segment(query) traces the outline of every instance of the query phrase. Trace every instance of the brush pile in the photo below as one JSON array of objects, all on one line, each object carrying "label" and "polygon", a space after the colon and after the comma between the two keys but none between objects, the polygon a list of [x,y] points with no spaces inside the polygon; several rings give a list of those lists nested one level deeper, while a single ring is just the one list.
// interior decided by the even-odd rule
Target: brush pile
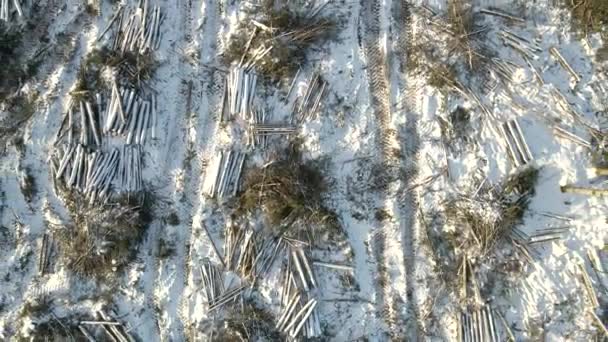
[{"label": "brush pile", "polygon": [[292,77],[301,65],[305,63],[307,48],[328,38],[335,28],[335,24],[332,20],[318,16],[322,8],[306,9],[302,13],[295,11],[286,3],[278,4],[274,1],[266,1],[258,7],[268,9],[260,13],[250,14],[248,18],[240,23],[236,34],[232,36],[224,56],[227,63],[234,63],[247,68],[254,67],[265,76],[275,80]]},{"label": "brush pile", "polygon": [[[465,254],[470,258],[483,260],[491,253],[498,242],[502,240],[511,241],[527,242],[519,237],[514,229],[521,223],[531,197],[534,193],[534,188],[538,175],[538,169],[528,167],[510,176],[502,185],[499,192],[492,190],[479,199],[465,197],[453,200],[446,205],[445,215],[448,225],[457,228],[452,234],[451,243],[457,256]],[[516,247],[526,248],[527,244],[522,246],[516,243]],[[523,255],[530,255],[526,251]]]},{"label": "brush pile", "polygon": [[277,233],[283,233],[289,237],[316,240],[314,236],[320,232],[334,233],[338,230],[339,224],[335,214],[324,205],[323,195],[328,186],[327,179],[323,176],[314,162],[303,162],[296,148],[292,145],[292,149],[287,149],[284,155],[266,165],[248,170],[244,177],[243,191],[240,195],[239,206],[241,211],[251,213],[260,211],[265,214],[267,223],[271,230]]},{"label": "brush pile", "polygon": [[116,199],[116,203],[98,207],[83,206],[84,199],[77,193],[65,193],[64,198],[71,220],[64,225],[56,229],[53,235],[59,250],[59,258],[66,267],[78,275],[97,278],[107,278],[117,274],[119,270],[129,263],[136,254],[136,247],[152,217],[153,200],[150,194],[142,194],[136,197],[125,196]]}]

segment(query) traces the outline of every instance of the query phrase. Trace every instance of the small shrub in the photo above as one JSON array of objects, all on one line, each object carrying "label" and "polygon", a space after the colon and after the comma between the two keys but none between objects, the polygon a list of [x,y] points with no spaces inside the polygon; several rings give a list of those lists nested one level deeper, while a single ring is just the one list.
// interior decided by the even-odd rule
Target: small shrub
[{"label": "small shrub", "polygon": [[41,316],[47,315],[50,312],[53,301],[52,297],[43,295],[36,298],[31,299],[24,303],[18,315],[22,318],[24,317]]},{"label": "small shrub", "polygon": [[376,220],[380,222],[383,222],[392,218],[392,217],[388,212],[387,210],[380,208],[376,210],[375,215],[374,215]]},{"label": "small shrub", "polygon": [[87,3],[85,6],[85,12],[92,16],[98,16],[99,14],[99,10],[98,5]]},{"label": "small shrub", "polygon": [[165,259],[174,255],[175,253],[175,247],[173,243],[161,238],[159,241],[158,254],[157,256],[161,259]]},{"label": "small shrub", "polygon": [[466,251],[472,257],[471,253],[476,253],[482,256],[487,255],[502,238],[509,236],[513,228],[521,224],[529,203],[530,196],[534,195],[534,188],[538,179],[539,169],[529,167],[508,177],[502,187],[502,192],[498,197],[491,195],[479,201],[475,201],[464,199],[459,199],[451,201],[446,205],[445,216],[448,223],[457,229],[451,242],[454,249],[458,252]]},{"label": "small shrub", "polygon": [[437,89],[442,90],[448,90],[456,84],[457,76],[455,68],[453,66],[445,65],[430,66],[427,75],[427,83],[431,86]]},{"label": "small shrub", "polygon": [[165,222],[170,225],[172,226],[176,226],[180,224],[179,216],[178,216],[176,212],[172,212],[165,218]]},{"label": "small shrub", "polygon": [[24,197],[28,203],[31,203],[33,198],[37,193],[36,181],[30,170],[27,168],[21,173],[20,185],[20,189]]}]

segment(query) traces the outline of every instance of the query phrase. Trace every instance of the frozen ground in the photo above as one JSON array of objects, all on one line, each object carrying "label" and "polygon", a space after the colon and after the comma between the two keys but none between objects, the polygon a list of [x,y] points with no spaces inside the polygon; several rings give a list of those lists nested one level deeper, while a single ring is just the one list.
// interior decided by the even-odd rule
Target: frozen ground
[{"label": "frozen ground", "polygon": [[[326,341],[373,340],[456,341],[458,316],[463,307],[455,291],[457,279],[445,279],[427,230],[435,211],[448,199],[473,192],[482,181],[495,186],[517,170],[494,134],[485,127],[471,134],[473,143],[459,153],[446,152],[441,137],[438,117],[444,118],[458,106],[470,109],[472,122],[477,126],[484,116],[478,105],[453,92],[441,91],[427,84],[425,77],[408,69],[409,48],[435,34],[419,5],[427,5],[439,13],[446,10],[446,0],[399,1],[332,0],[320,14],[340,18],[341,26],[336,37],[309,52],[309,59],[296,81],[295,91],[301,96],[315,70],[329,83],[318,117],[299,126],[305,158],[328,158],[327,176],[332,180],[327,204],[338,213],[346,237],[327,250],[311,250],[312,259],[353,266],[353,272],[317,267],[320,303],[317,307]],[[200,264],[206,260],[221,265],[211,243],[224,247],[224,227],[231,221],[231,207],[206,197],[202,189],[208,163],[223,148],[248,149],[239,134],[244,122],[219,123],[218,116],[226,67],[219,57],[249,2],[230,0],[149,1],[160,4],[165,15],[161,45],[155,54],[160,65],[151,82],[159,94],[159,137],[145,146],[145,180],[163,202],[138,249],[136,258],[113,283],[78,278],[59,263],[45,276],[38,275],[37,262],[42,237],[51,225],[61,225],[67,213],[53,189],[48,160],[82,58],[96,46],[96,39],[115,12],[111,1],[102,1],[100,16],[90,17],[81,1],[41,0],[40,5],[54,15],[45,32],[51,44],[61,42],[67,51],[49,55],[35,78],[22,85],[22,92],[39,92],[36,114],[13,134],[23,137],[23,147],[10,139],[0,159],[0,339],[12,341],[27,336],[40,321],[92,312],[108,304],[138,341],[204,341],[213,339],[207,328],[223,314],[209,312],[201,286]],[[538,256],[513,282],[501,283],[504,279],[489,279],[487,269],[476,270],[484,300],[503,316],[518,341],[592,341],[602,331],[589,315],[589,298],[581,280],[580,264],[588,272],[600,306],[596,312],[601,317],[608,301],[605,276],[608,209],[607,197],[562,193],[559,186],[568,184],[606,188],[606,179],[594,176],[589,149],[556,136],[548,122],[561,115],[566,128],[589,140],[588,131],[570,120],[552,95],[555,88],[565,96],[569,105],[593,125],[601,125],[607,102],[606,65],[594,58],[603,41],[595,34],[583,40],[571,33],[568,12],[553,5],[553,1],[475,0],[475,10],[496,7],[526,18],[523,24],[514,24],[494,16],[482,16],[490,31],[488,41],[501,59],[516,64],[513,80],[480,95],[485,106],[501,120],[518,119],[540,173],[535,193],[520,230],[530,234],[551,227],[568,227],[559,239],[537,245]],[[539,44],[541,50],[531,62],[545,82],[541,86],[526,61],[496,37],[502,27]],[[277,268],[252,291],[255,298],[276,317],[280,314],[280,279]],[[24,313],[27,303],[43,295],[53,299],[50,311],[40,318]],[[255,101],[282,114],[285,109],[280,95],[258,92]],[[26,168],[35,179],[36,192],[29,203],[20,188]],[[577,83],[548,51],[555,46],[582,79]],[[169,243],[172,253],[160,257],[159,249]],[[172,212],[178,216],[178,224],[168,224],[166,218]]]}]

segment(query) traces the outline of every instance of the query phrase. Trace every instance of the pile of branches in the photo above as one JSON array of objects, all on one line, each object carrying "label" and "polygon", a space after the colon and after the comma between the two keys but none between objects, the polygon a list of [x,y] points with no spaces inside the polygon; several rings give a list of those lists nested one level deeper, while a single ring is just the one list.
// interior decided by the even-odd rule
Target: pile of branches
[{"label": "pile of branches", "polygon": [[307,13],[301,13],[290,8],[287,3],[276,5],[272,0],[268,4],[260,7],[268,10],[263,13],[252,13],[247,20],[242,21],[232,37],[223,57],[227,63],[236,63],[245,67],[255,67],[258,72],[272,79],[277,80],[293,76],[306,60],[306,52],[308,48],[329,38],[337,25],[330,19]]},{"label": "pile of branches", "polygon": [[264,213],[268,223],[278,236],[283,233],[308,239],[311,235],[301,234],[307,232],[314,235],[323,231],[336,234],[340,231],[340,225],[336,213],[326,207],[324,203],[324,194],[328,188],[328,182],[319,169],[319,161],[310,161],[304,162],[297,148],[293,145],[284,152],[282,156],[266,165],[248,170],[245,175],[243,190],[239,199],[239,210],[246,212],[253,212],[261,209]]},{"label": "pile of branches", "polygon": [[564,5],[571,10],[572,16],[572,23],[574,28],[582,32],[585,36],[590,33],[597,32],[604,32],[607,24],[608,24],[608,2],[604,0],[562,0]]},{"label": "pile of branches", "polygon": [[58,242],[60,257],[66,267],[77,274],[89,277],[99,278],[106,277],[117,272],[135,257],[136,248],[152,218],[153,199],[149,193],[144,193],[137,197],[124,196],[105,206],[83,206],[84,200],[81,195],[74,191],[63,196],[72,221],[56,231],[55,235]]},{"label": "pile of branches", "polygon": [[242,308],[233,307],[227,315],[228,317],[217,322],[213,328],[213,338],[210,340],[217,341],[237,342],[244,341],[278,341],[282,340],[281,335],[274,325],[274,318],[270,313],[260,308],[254,303],[247,301]]},{"label": "pile of branches", "polygon": [[502,240],[510,241],[514,228],[523,222],[523,217],[528,207],[530,198],[535,194],[534,188],[538,177],[538,169],[529,167],[510,176],[501,186],[500,191],[496,192],[490,191],[480,199],[460,198],[450,201],[446,206],[444,214],[448,225],[456,227],[456,232],[452,234],[450,241],[456,255],[466,254],[473,258],[484,258],[494,251],[496,245]]},{"label": "pile of branches", "polygon": [[25,74],[20,65],[18,53],[18,50],[21,45],[22,38],[22,34],[14,28],[8,27],[7,25],[0,21],[0,65],[3,65],[0,69],[0,102],[14,92],[15,88],[19,85],[19,81],[23,78]]}]

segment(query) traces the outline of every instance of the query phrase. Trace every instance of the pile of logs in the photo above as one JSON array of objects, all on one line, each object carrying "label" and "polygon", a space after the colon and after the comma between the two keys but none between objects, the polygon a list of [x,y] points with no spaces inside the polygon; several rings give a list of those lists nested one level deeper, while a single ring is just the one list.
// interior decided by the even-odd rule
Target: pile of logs
[{"label": "pile of logs", "polygon": [[[144,144],[148,135],[152,140],[156,138],[157,115],[156,100],[156,95],[152,94],[146,99],[140,97],[134,89],[121,88],[120,91],[115,84],[111,89],[110,101],[104,111],[102,107],[103,97],[99,92],[95,95],[96,103],[94,107],[89,100],[79,100],[79,111],[74,104],[74,100],[70,99],[70,104],[57,134],[55,144],[67,139],[68,146],[76,143],[86,146],[101,146],[103,137],[110,134],[115,135],[126,134],[126,144]],[[75,132],[79,133],[78,141],[75,141]],[[75,117],[79,113],[79,118]]]},{"label": "pile of logs", "polygon": [[[76,118],[76,104],[74,100],[70,99],[69,107],[64,117],[59,130],[57,133],[55,145],[67,137],[67,143],[71,146],[75,144],[86,146],[92,145],[101,146],[102,140],[102,136],[100,130],[100,104],[94,109],[90,102],[86,100],[77,101],[79,105],[79,118]],[[75,135],[77,129],[79,136],[77,142]],[[101,101],[99,94],[97,98]]]},{"label": "pile of logs", "polygon": [[321,335],[320,322],[318,313],[315,309],[318,302],[313,296],[312,292],[317,286],[317,282],[312,271],[311,265],[302,247],[297,244],[292,244],[289,250],[289,255],[283,274],[284,283],[281,295],[281,302],[283,309],[275,327],[292,338],[296,338],[301,331],[304,338],[313,338]]},{"label": "pile of logs", "polygon": [[236,226],[227,226],[225,235],[224,260],[227,270],[235,271],[245,278],[250,278],[255,272],[255,264],[257,257],[257,253],[256,232],[252,229],[246,229]]},{"label": "pile of logs", "polygon": [[316,117],[316,113],[319,107],[327,85],[327,82],[321,78],[319,73],[314,73],[307,87],[306,93],[301,97],[297,103],[297,107],[294,112],[297,122],[303,122],[304,120]]},{"label": "pile of logs", "polygon": [[[23,16],[23,13],[22,8],[20,2],[22,0],[0,0],[0,20],[5,21],[9,21],[12,15],[12,13],[16,11],[19,16]],[[13,6],[10,5],[12,4]]]},{"label": "pile of logs", "polygon": [[88,341],[96,341],[94,335],[85,327],[100,327],[110,339],[111,341],[124,342],[133,342],[135,341],[124,326],[102,310],[97,311],[97,320],[89,321],[81,321],[79,324],[79,329]]},{"label": "pile of logs", "polygon": [[59,166],[52,161],[53,178],[57,181],[62,181],[67,188],[79,190],[89,198],[89,203],[92,204],[97,200],[105,202],[109,199],[110,189],[117,175],[120,183],[119,190],[129,192],[139,192],[143,187],[141,172],[142,164],[141,147],[137,145],[126,145],[121,149],[115,148],[110,152],[94,151],[82,145],[70,146],[60,155],[60,161]]},{"label": "pile of logs", "polygon": [[555,47],[551,47],[553,48],[550,48],[550,52],[553,57],[557,59],[557,60],[563,68],[567,70],[568,72],[573,78],[577,83],[581,81],[580,77],[561,54]]},{"label": "pile of logs", "polygon": [[225,198],[228,196],[234,196],[238,190],[240,178],[242,172],[245,159],[246,153],[229,150],[230,151],[220,151],[218,156],[216,156],[208,167],[203,186],[205,193],[210,197]]},{"label": "pile of logs", "polygon": [[38,264],[38,271],[41,276],[47,273],[50,263],[49,257],[51,256],[53,248],[53,238],[45,233],[42,238],[42,240],[39,257]]},{"label": "pile of logs", "polygon": [[501,127],[504,138],[507,143],[508,150],[516,166],[522,166],[527,164],[532,161],[532,155],[529,148],[517,119],[513,119],[503,123]]},{"label": "pile of logs", "polygon": [[494,317],[494,311],[489,307],[484,305],[481,309],[470,309],[463,311],[459,317],[459,341],[471,342],[476,341],[486,341],[497,342],[502,341],[500,333]]},{"label": "pile of logs", "polygon": [[222,272],[216,267],[208,261],[205,261],[201,266],[202,286],[204,290],[207,301],[210,306],[213,306],[224,291],[224,280]]},{"label": "pile of logs", "polygon": [[122,5],[118,10],[98,39],[99,41],[111,28],[115,27],[115,34],[112,40],[111,49],[122,54],[129,52],[140,53],[142,54],[150,50],[155,50],[159,48],[161,35],[160,28],[161,23],[164,18],[158,5],[150,7],[148,0],[140,1],[138,6],[134,9],[126,10]]},{"label": "pile of logs", "polygon": [[254,111],[250,121],[248,140],[248,144],[253,147],[260,147],[264,149],[268,146],[268,137],[272,135],[290,135],[296,133],[296,127],[287,124],[279,123],[267,123],[266,111]]},{"label": "pile of logs", "polygon": [[244,120],[248,119],[253,110],[253,102],[258,76],[254,72],[250,72],[242,67],[233,67],[229,72],[224,89],[221,102],[220,121],[225,122],[233,119],[239,117]]},{"label": "pile of logs", "polygon": [[134,89],[121,89],[120,91],[114,85],[109,104],[106,109],[107,114],[103,129],[105,133],[122,134],[127,133],[126,144],[145,144],[147,135],[154,140],[156,136],[157,116],[156,95],[152,94],[146,99],[139,97]]}]

